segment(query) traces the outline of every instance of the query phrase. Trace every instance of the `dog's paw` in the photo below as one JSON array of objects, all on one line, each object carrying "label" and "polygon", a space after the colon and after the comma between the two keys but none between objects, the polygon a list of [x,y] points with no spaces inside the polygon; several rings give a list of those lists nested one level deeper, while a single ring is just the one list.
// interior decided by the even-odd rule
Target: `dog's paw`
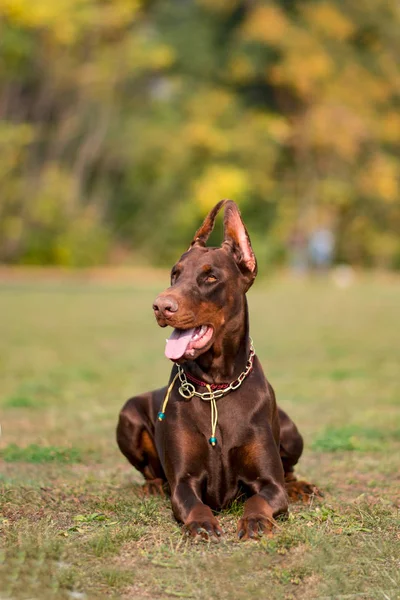
[{"label": "dog's paw", "polygon": [[196,541],[201,541],[199,540],[207,541],[218,542],[223,534],[223,531],[220,526],[216,518],[211,518],[205,520],[191,521],[186,523],[184,527],[188,535]]},{"label": "dog's paw", "polygon": [[303,480],[293,479],[285,482],[285,486],[288,497],[291,502],[302,502],[306,504],[310,502],[313,498],[322,498],[324,495],[315,485]]},{"label": "dog's paw", "polygon": [[272,535],[272,530],[274,522],[263,515],[252,515],[250,516],[241,518],[238,525],[237,532],[238,538],[243,541],[252,540],[257,540],[264,535]]},{"label": "dog's paw", "polygon": [[165,492],[166,482],[160,478],[150,480],[146,480],[142,487],[142,491],[143,495],[148,496],[165,496]]}]

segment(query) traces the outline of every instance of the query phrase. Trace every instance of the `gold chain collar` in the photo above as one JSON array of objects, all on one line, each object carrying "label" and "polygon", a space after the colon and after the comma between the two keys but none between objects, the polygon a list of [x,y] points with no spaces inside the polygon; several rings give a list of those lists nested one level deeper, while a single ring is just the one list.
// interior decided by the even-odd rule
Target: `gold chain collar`
[{"label": "gold chain collar", "polygon": [[222,389],[213,390],[210,384],[205,384],[208,391],[203,393],[196,391],[195,386],[188,381],[185,372],[181,366],[177,365],[178,370],[171,383],[168,388],[161,410],[158,414],[158,420],[163,421],[165,417],[165,410],[173,387],[178,376],[181,384],[178,389],[179,393],[184,399],[188,400],[195,396],[200,398],[205,401],[209,401],[211,405],[211,436],[208,441],[212,446],[216,446],[217,442],[216,434],[216,430],[218,418],[218,413],[216,400],[219,399],[231,391],[235,390],[240,387],[244,380],[252,370],[255,352],[252,340],[250,337],[250,354],[244,371],[239,375],[237,379]]},{"label": "gold chain collar", "polygon": [[[178,390],[182,397],[188,400],[194,396],[198,397],[205,401],[210,401],[213,399],[219,399],[231,391],[238,389],[253,368],[253,361],[255,354],[253,343],[250,337],[250,351],[245,370],[240,374],[236,380],[232,382],[226,387],[222,389],[210,390],[202,393],[195,390],[195,386],[187,380],[186,374],[183,368],[179,365],[177,365],[179,379],[181,384]],[[207,389],[209,387],[206,383]]]}]

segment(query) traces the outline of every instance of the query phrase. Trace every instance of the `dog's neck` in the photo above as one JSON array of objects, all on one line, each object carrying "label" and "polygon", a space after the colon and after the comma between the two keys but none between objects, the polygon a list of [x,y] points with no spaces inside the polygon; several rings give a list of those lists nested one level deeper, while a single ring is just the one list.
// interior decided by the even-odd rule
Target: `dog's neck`
[{"label": "dog's neck", "polygon": [[212,347],[206,352],[193,361],[189,361],[184,368],[197,378],[207,383],[228,383],[236,380],[239,375],[245,370],[250,351],[249,325],[247,301],[243,296],[243,304],[238,312],[230,318],[229,323],[225,323],[223,327],[218,333]]}]

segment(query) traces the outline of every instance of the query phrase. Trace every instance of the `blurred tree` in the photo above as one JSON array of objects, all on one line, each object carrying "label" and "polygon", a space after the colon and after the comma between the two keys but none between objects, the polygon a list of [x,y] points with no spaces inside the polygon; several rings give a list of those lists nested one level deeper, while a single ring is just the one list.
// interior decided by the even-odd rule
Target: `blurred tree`
[{"label": "blurred tree", "polygon": [[170,0],[0,0],[0,261],[74,265],[95,264],[109,260],[116,248],[167,264],[186,244],[203,214],[221,197],[230,196],[240,203],[261,261],[281,261],[292,227],[300,227],[306,234],[318,225],[333,227],[338,241],[338,259],[366,265],[400,266],[399,146],[400,142],[400,39],[398,35],[400,16],[396,0],[350,3],[339,0],[233,0]]}]

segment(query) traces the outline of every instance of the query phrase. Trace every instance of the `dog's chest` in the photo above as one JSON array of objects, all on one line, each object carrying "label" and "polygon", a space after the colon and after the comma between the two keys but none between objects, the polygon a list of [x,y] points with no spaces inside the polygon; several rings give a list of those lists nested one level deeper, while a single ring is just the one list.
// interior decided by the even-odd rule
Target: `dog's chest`
[{"label": "dog's chest", "polygon": [[236,419],[227,402],[226,408],[220,404],[218,415],[218,420],[215,433],[216,445],[212,446],[209,442],[211,427],[211,423],[202,419],[202,432],[203,442],[202,446],[203,464],[203,475],[202,496],[203,501],[214,509],[221,509],[237,498],[241,491],[242,478],[245,467],[243,459],[247,442],[253,437],[254,433],[251,423],[241,414]]},{"label": "dog's chest", "polygon": [[217,510],[226,506],[238,496],[240,483],[239,479],[238,472],[230,457],[230,451],[219,446],[213,448],[209,454],[209,458],[205,474],[204,483],[202,487],[202,500],[212,508]]},{"label": "dog's chest", "polygon": [[[246,385],[246,394],[244,389],[217,400],[217,413],[213,428],[213,412],[210,402],[197,397],[185,401],[175,396],[168,409],[165,421],[156,430],[168,457],[176,473],[182,463],[188,465],[184,477],[191,477],[200,482],[201,500],[214,509],[220,509],[239,496],[244,483],[255,474],[254,469],[248,464],[254,454],[247,451],[252,441],[257,438],[257,453],[263,454],[267,451],[268,411],[268,403]],[[215,436],[217,445],[212,446],[209,439]]]}]

